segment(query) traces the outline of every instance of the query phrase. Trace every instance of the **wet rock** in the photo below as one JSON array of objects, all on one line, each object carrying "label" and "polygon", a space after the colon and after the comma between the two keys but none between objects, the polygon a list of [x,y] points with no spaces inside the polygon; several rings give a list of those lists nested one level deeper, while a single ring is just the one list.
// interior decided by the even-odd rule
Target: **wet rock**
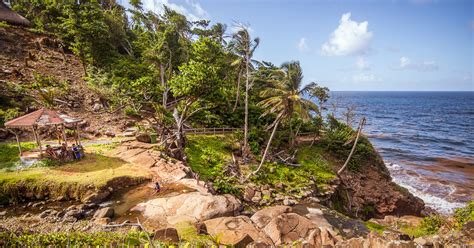
[{"label": "wet rock", "polygon": [[110,207],[107,207],[99,209],[94,213],[93,217],[94,219],[103,218],[107,218],[105,217],[112,218],[114,215],[114,209]]},{"label": "wet rock", "polygon": [[136,210],[142,212],[145,217],[155,221],[162,221],[173,225],[180,222],[187,221],[194,223],[217,217],[226,216],[231,216],[241,211],[242,207],[240,201],[231,195],[214,195],[197,192],[191,192],[174,196],[154,199],[137,205],[131,210]]},{"label": "wet rock", "polygon": [[221,244],[231,246],[235,246],[244,247],[248,244],[254,241],[264,243],[268,245],[272,244],[271,239],[264,233],[255,227],[251,220],[246,216],[239,216],[235,217],[224,217],[212,219],[205,221],[204,224],[208,234],[215,236],[219,236]]},{"label": "wet rock", "polygon": [[180,239],[177,230],[174,228],[165,228],[155,231],[153,239],[156,240],[158,240],[166,242],[171,242],[176,243],[180,241]]},{"label": "wet rock", "polygon": [[290,207],[286,206],[275,206],[271,207],[268,207],[256,212],[251,218],[251,219],[255,224],[258,228],[263,228],[274,218],[275,218],[280,215],[285,213],[289,213],[293,210]]}]

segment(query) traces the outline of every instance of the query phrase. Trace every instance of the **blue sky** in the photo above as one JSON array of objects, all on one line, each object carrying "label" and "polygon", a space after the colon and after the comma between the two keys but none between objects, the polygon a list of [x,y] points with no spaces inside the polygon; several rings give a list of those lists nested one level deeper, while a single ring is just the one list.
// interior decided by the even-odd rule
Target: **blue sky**
[{"label": "blue sky", "polygon": [[230,34],[235,23],[241,23],[250,27],[252,35],[261,39],[261,43],[255,54],[255,59],[269,61],[277,65],[290,60],[299,60],[303,68],[306,83],[314,81],[328,87],[332,90],[423,90],[427,91],[448,90],[474,90],[473,76],[474,72],[474,1],[448,0],[389,0],[385,1],[365,0],[356,1],[328,0],[323,1],[297,0],[201,0],[142,0],[146,8],[160,13],[160,5],[165,4],[193,19],[205,19],[226,24]]}]

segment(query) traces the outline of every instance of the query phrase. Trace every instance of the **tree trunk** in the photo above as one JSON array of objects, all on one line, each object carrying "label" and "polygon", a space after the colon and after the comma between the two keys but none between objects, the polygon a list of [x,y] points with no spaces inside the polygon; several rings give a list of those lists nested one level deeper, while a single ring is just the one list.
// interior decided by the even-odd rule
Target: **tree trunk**
[{"label": "tree trunk", "polygon": [[236,109],[239,101],[240,95],[240,86],[241,82],[242,70],[243,69],[239,68],[239,71],[237,83],[237,87],[236,98],[235,103],[233,108],[233,112],[235,112]]},{"label": "tree trunk", "polygon": [[160,63],[160,76],[161,84],[164,90],[162,99],[163,103],[163,106],[166,110],[167,100],[167,92],[166,87],[167,89],[165,79],[164,73],[165,75],[164,68],[163,64]]},{"label": "tree trunk", "polygon": [[268,142],[265,150],[261,161],[257,169],[253,173],[249,174],[248,179],[250,176],[250,175],[258,173],[258,172],[261,168],[264,162],[268,152],[269,148],[274,137],[274,135],[276,131],[280,121],[280,119],[278,119],[275,123],[275,124]]},{"label": "tree trunk", "polygon": [[242,149],[242,156],[245,162],[246,157],[247,159],[248,153],[248,105],[249,83],[249,57],[247,53],[246,58],[246,79],[245,98],[245,108],[244,127],[244,143]]},{"label": "tree trunk", "polygon": [[349,155],[344,164],[337,173],[337,175],[339,175],[344,171],[348,164],[350,160],[350,159],[354,152],[357,145],[358,140],[361,132],[366,120],[363,116],[359,124],[357,135]]}]

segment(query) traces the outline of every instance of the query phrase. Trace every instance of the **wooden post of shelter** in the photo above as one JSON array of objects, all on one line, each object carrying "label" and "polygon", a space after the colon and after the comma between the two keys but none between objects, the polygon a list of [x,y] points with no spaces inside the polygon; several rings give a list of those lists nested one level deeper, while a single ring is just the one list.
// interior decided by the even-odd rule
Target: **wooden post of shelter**
[{"label": "wooden post of shelter", "polygon": [[38,146],[40,151],[40,155],[42,155],[42,147],[40,139],[38,134],[36,130],[38,129],[36,128],[38,127],[34,126],[32,127],[35,139],[36,142]]},{"label": "wooden post of shelter", "polygon": [[16,142],[18,147],[19,153],[19,157],[23,156],[22,155],[22,152],[20,139],[18,133],[13,131],[12,129],[7,128],[7,130],[14,134],[16,139]]},{"label": "wooden post of shelter", "polygon": [[76,122],[75,127],[77,138],[77,144],[80,145],[81,145],[81,140],[79,130],[77,123]]},{"label": "wooden post of shelter", "polygon": [[65,130],[65,126],[63,123],[61,126],[63,136],[64,142],[66,145],[67,147],[67,138]]}]

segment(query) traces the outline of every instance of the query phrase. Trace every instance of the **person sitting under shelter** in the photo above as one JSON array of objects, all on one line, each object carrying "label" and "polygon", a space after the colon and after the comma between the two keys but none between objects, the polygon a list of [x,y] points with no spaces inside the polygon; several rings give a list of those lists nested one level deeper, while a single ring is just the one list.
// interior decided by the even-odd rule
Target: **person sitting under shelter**
[{"label": "person sitting under shelter", "polygon": [[62,143],[60,150],[59,156],[61,160],[66,161],[70,159],[71,158],[70,155],[69,151],[68,151],[66,143]]},{"label": "person sitting under shelter", "polygon": [[75,145],[77,144],[73,144],[72,146],[72,150],[74,157],[74,159],[81,159],[81,157],[82,157],[79,149],[81,149],[77,146]]},{"label": "person sitting under shelter", "polygon": [[46,156],[49,158],[55,160],[53,159],[57,159],[57,155],[53,148],[49,145],[46,145]]}]

